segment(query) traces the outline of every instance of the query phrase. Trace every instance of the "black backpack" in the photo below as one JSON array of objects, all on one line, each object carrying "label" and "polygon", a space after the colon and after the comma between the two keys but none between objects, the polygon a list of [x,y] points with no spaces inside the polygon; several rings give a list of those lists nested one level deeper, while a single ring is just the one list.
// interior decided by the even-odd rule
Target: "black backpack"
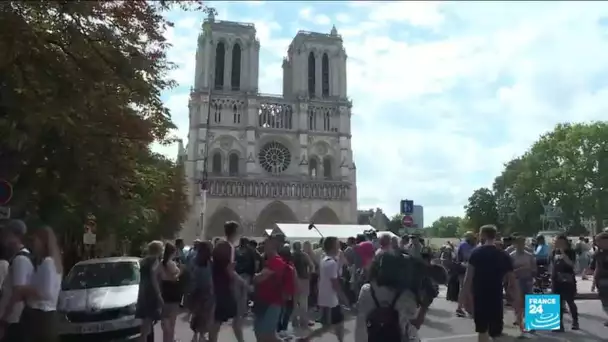
[{"label": "black backpack", "polygon": [[10,265],[12,266],[14,259],[19,256],[24,256],[26,257],[35,265],[32,254],[26,249],[22,249],[18,252],[10,259],[9,264]]},{"label": "black backpack", "polygon": [[235,264],[236,262],[235,269],[238,274],[248,274],[255,271],[255,260],[252,251],[242,248],[238,248],[235,252]]},{"label": "black backpack", "polygon": [[399,312],[395,309],[395,305],[401,294],[401,291],[397,292],[390,306],[380,306],[379,302],[375,294],[374,287],[370,284],[371,295],[375,304],[375,308],[369,313],[366,319],[368,342],[397,342],[401,341],[403,333],[400,325]]},{"label": "black backpack", "polygon": [[306,257],[303,252],[299,251],[300,252],[295,252],[293,255],[293,262],[296,272],[298,278],[303,279],[308,279],[309,277],[309,267],[308,262],[306,259]]}]

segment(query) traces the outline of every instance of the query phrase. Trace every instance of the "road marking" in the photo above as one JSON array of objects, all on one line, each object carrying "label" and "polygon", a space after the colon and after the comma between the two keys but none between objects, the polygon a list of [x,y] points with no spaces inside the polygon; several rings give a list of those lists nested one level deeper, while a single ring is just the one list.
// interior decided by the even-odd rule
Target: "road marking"
[{"label": "road marking", "polygon": [[423,337],[422,342],[424,342],[440,341],[453,340],[451,339],[465,338],[477,337],[479,335],[475,334],[466,334],[462,335],[458,335],[446,336],[430,338],[424,338]]}]

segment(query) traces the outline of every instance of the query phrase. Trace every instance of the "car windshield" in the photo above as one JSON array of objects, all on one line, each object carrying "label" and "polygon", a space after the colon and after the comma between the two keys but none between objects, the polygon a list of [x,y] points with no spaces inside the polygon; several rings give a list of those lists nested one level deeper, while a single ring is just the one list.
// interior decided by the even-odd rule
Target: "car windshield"
[{"label": "car windshield", "polygon": [[139,263],[130,261],[128,262],[109,262],[95,263],[75,265],[71,270],[64,280],[63,285],[63,290],[73,290],[93,288],[133,285],[139,284],[140,277],[139,268]]}]

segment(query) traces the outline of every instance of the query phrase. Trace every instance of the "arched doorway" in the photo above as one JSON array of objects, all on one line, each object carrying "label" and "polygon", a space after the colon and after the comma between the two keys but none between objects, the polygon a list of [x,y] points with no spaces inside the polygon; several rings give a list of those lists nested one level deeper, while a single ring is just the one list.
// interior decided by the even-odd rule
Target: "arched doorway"
[{"label": "arched doorway", "polygon": [[211,239],[215,237],[219,237],[224,236],[224,224],[228,221],[234,221],[242,225],[241,219],[237,213],[231,209],[227,207],[223,207],[218,209],[210,216],[209,220],[206,220],[205,233],[205,239]]},{"label": "arched doorway", "polygon": [[317,224],[340,224],[340,221],[336,213],[331,209],[327,207],[324,207],[320,209],[311,217],[311,222]]},{"label": "arched doorway", "polygon": [[274,225],[277,223],[297,223],[297,218],[294,212],[284,203],[279,201],[275,201],[267,205],[260,213],[256,221],[254,229],[256,236],[263,236],[264,231],[267,229],[274,229]]}]

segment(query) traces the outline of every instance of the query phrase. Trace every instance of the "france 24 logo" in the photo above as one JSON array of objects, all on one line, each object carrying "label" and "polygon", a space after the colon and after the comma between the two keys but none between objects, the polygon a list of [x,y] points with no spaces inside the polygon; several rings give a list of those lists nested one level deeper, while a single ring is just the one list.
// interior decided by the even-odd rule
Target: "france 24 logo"
[{"label": "france 24 logo", "polygon": [[560,296],[553,294],[533,294],[529,295],[525,295],[525,306],[524,317],[525,329],[526,331],[537,330],[557,330],[560,328],[561,306]]}]

